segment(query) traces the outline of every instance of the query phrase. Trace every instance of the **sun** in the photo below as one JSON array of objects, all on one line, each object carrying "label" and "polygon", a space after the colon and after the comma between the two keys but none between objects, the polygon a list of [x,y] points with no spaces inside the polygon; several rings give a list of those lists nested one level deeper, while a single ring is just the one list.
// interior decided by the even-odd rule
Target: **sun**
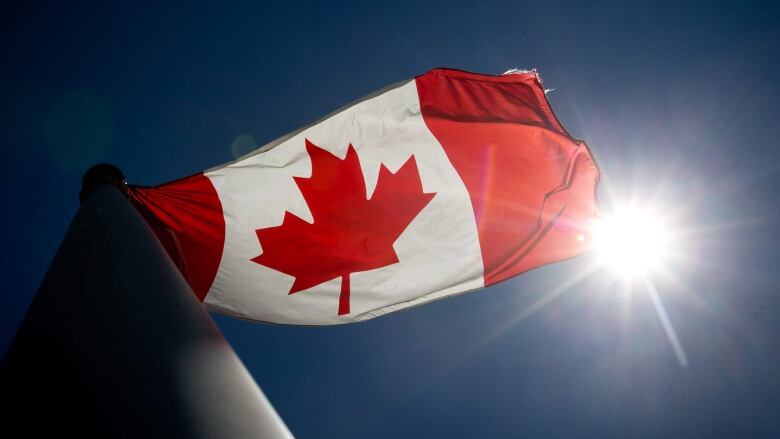
[{"label": "sun", "polygon": [[650,210],[632,206],[616,208],[613,213],[594,221],[591,225],[591,233],[593,244],[599,263],[620,277],[629,279],[643,278],[662,267],[665,260],[669,253],[670,235],[669,231],[661,217]]}]

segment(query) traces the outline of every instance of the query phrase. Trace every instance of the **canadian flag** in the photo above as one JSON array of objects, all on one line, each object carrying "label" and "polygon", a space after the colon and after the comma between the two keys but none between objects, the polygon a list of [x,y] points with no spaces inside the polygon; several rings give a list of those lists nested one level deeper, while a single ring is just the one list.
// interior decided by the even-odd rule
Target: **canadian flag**
[{"label": "canadian flag", "polygon": [[536,72],[517,72],[496,76],[437,68],[411,80],[390,87],[344,108],[309,126],[289,134],[232,163],[156,187],[131,186],[131,200],[142,213],[199,298],[212,310],[247,319],[280,323],[318,325],[354,322],[490,285],[533,268],[581,254],[589,247],[589,221],[595,214],[599,171],[586,145],[569,135],[554,115]]}]

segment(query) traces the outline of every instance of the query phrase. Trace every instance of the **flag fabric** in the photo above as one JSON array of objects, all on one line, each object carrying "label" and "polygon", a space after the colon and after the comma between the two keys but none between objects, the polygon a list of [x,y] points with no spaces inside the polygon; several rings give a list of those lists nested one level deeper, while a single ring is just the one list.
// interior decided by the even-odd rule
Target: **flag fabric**
[{"label": "flag fabric", "polygon": [[537,73],[522,71],[496,76],[437,68],[411,80],[396,84],[346,107],[313,124],[274,141],[251,154],[220,167],[156,187],[130,186],[131,198],[199,298],[212,310],[251,320],[293,324],[324,325],[358,321],[496,283],[533,268],[582,254],[589,247],[589,223],[596,211],[595,193],[600,173],[587,146],[567,133],[552,111]]}]

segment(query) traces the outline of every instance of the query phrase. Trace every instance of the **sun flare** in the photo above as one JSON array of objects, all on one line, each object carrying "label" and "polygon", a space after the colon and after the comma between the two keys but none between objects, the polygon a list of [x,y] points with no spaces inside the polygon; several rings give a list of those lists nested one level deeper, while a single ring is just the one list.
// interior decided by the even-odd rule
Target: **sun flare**
[{"label": "sun flare", "polygon": [[661,217],[648,210],[635,207],[625,207],[617,209],[611,214],[593,222],[591,228],[594,246],[599,262],[620,277],[629,278],[645,277],[653,271],[661,267],[668,253],[670,241],[669,232]]}]

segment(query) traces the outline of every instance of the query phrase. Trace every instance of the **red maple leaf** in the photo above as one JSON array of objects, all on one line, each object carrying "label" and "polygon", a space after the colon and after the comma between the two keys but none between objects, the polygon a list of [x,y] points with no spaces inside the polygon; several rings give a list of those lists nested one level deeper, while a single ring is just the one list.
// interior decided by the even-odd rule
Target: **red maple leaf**
[{"label": "red maple leaf", "polygon": [[295,277],[289,295],[339,277],[342,278],[338,315],[350,313],[350,274],[391,265],[399,261],[392,245],[436,193],[423,193],[416,161],[413,155],[395,174],[382,164],[375,190],[371,198],[367,199],[365,182],[356,151],[350,144],[344,161],[307,140],[305,144],[312,163],[312,173],[310,178],[294,177],[313,217],[312,224],[287,211],[280,226],[255,230],[264,252],[251,260],[257,263]]}]

